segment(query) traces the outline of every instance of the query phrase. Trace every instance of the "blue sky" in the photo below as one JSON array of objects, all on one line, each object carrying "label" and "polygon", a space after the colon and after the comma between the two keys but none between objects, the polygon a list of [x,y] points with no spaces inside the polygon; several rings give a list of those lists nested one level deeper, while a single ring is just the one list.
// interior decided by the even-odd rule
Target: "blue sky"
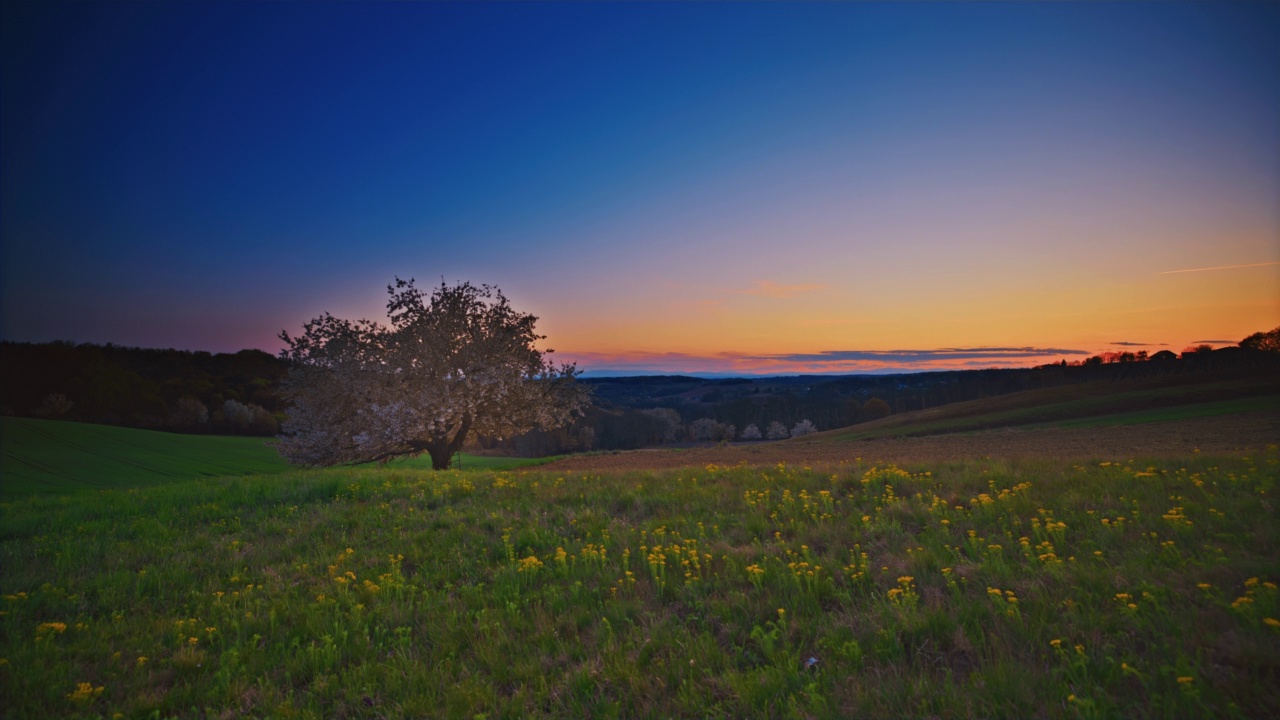
[{"label": "blue sky", "polygon": [[1280,5],[1212,3],[608,3],[35,3],[4,5],[0,182],[4,339],[86,341],[217,350],[279,347],[274,335],[321,313],[377,317],[393,275],[493,283],[540,318],[550,346],[587,367],[752,371],[751,357],[793,358],[845,357],[844,370],[881,369],[865,358],[890,353],[903,368],[941,348],[1024,348],[1095,352],[1116,341],[1176,345],[1206,337],[1230,339],[1280,322]]}]

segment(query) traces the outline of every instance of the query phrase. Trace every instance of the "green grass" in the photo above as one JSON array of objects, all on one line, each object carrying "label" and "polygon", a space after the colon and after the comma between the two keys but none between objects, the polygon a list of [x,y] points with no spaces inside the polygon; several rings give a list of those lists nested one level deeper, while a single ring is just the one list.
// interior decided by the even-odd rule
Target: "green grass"
[{"label": "green grass", "polygon": [[[270,439],[179,434],[61,421],[0,417],[0,497],[13,497],[35,492],[67,492],[85,488],[142,487],[192,478],[282,472],[289,468],[270,445]],[[463,469],[501,469],[547,461],[462,455]],[[429,457],[394,462],[405,468],[430,468]]]},{"label": "green grass", "polygon": [[183,435],[110,426],[59,421],[3,417],[0,421],[0,438],[4,479],[0,491],[5,496],[34,492],[64,492],[84,487],[97,488],[151,485],[198,477],[282,472],[288,466],[262,438]]},{"label": "green grass", "polygon": [[1280,715],[1280,530],[1274,508],[1280,457],[1275,447],[1261,457],[1075,465],[1053,461],[971,461],[902,468],[861,463],[825,468],[699,468],[673,472],[570,476],[535,471],[431,473],[402,468],[363,468],[207,479],[67,495],[33,494],[0,505],[0,689],[7,718],[474,717],[1272,717]]},{"label": "green grass", "polygon": [[[565,456],[550,456],[538,458],[523,458],[473,455],[461,452],[455,459],[453,469],[464,471],[479,470],[483,471],[510,470],[518,468],[530,468],[557,460]],[[432,470],[431,458],[427,454],[414,458],[406,458],[389,461],[385,467],[394,470],[402,469],[411,470]],[[376,467],[376,463],[370,466]]]},{"label": "green grass", "polygon": [[1109,381],[1028,391],[979,400],[955,403],[925,410],[904,413],[872,422],[832,431],[821,436],[836,441],[942,434],[1018,426],[1098,427],[1214,416],[1231,413],[1273,409],[1280,405],[1280,380],[1269,378],[1251,378],[1170,384],[1170,379],[1158,379],[1130,382]]},{"label": "green grass", "polygon": [[1064,420],[1046,424],[1046,426],[1072,428],[1107,427],[1173,421],[1269,410],[1274,410],[1280,406],[1280,396],[1265,396],[1263,397],[1243,398],[1124,413],[1120,413],[1070,420]]}]

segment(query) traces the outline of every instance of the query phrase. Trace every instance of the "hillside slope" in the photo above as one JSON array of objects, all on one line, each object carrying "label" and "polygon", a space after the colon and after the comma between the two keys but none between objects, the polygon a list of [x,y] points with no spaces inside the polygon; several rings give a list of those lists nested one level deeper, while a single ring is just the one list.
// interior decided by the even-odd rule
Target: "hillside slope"
[{"label": "hillside slope", "polygon": [[1280,378],[1254,377],[1191,383],[1159,381],[1102,382],[1034,390],[895,415],[880,420],[784,441],[743,443],[676,450],[656,449],[619,453],[573,456],[549,465],[551,469],[603,471],[698,467],[708,465],[839,464],[859,459],[905,463],[952,461],[967,458],[1056,458],[1080,461],[1189,456],[1195,454],[1248,454],[1280,443]]},{"label": "hillside slope", "polygon": [[1038,425],[1067,426],[1097,426],[1129,424],[1221,415],[1280,407],[1280,377],[1254,376],[1227,380],[1217,379],[1174,383],[1162,378],[1133,381],[1106,381],[1025,391],[905,413],[827,433],[832,439],[846,440],[933,435],[989,429]]},{"label": "hillside slope", "polygon": [[197,477],[280,472],[287,468],[286,464],[262,438],[184,435],[111,426],[59,421],[5,417],[0,419],[0,470],[3,474],[0,493],[6,496],[30,492],[66,491],[86,487],[107,487],[147,485]]},{"label": "hillside slope", "polygon": [[[277,473],[290,468],[271,446],[272,439],[181,434],[72,422],[9,417],[0,417],[0,497],[12,497],[34,492],[67,492],[81,489],[145,486],[204,477]],[[462,455],[458,469],[501,469],[536,464],[547,460]],[[431,468],[429,457],[392,461],[391,467],[426,470]]]}]

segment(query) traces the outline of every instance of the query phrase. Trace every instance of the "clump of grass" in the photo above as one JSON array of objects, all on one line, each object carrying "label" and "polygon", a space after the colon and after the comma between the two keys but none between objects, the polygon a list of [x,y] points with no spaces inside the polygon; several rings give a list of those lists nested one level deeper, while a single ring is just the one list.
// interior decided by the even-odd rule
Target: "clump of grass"
[{"label": "clump of grass", "polygon": [[1274,447],[1264,457],[1094,464],[983,461],[909,467],[857,462],[831,467],[704,467],[673,472],[567,476],[540,472],[438,473],[363,468],[185,482],[169,486],[17,499],[0,505],[0,688],[11,717],[301,717],[382,716],[591,717],[1268,716],[1280,714],[1274,669],[1280,666],[1280,545],[1273,506],[1280,456]]}]

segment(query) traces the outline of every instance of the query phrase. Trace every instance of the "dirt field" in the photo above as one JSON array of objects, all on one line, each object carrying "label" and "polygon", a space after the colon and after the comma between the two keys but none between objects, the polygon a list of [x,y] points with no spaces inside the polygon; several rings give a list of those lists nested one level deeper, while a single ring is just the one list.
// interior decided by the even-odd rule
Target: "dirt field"
[{"label": "dirt field", "polygon": [[717,464],[773,465],[777,463],[825,465],[856,460],[893,462],[899,464],[979,458],[1054,458],[1088,460],[1121,460],[1192,455],[1197,449],[1204,454],[1249,454],[1280,442],[1280,410],[1169,422],[1097,428],[1004,429],[968,434],[957,434],[912,438],[890,438],[856,441],[834,441],[822,436],[777,442],[766,442],[676,450],[652,449],[570,457],[538,468],[553,471],[614,471],[660,469]]}]

